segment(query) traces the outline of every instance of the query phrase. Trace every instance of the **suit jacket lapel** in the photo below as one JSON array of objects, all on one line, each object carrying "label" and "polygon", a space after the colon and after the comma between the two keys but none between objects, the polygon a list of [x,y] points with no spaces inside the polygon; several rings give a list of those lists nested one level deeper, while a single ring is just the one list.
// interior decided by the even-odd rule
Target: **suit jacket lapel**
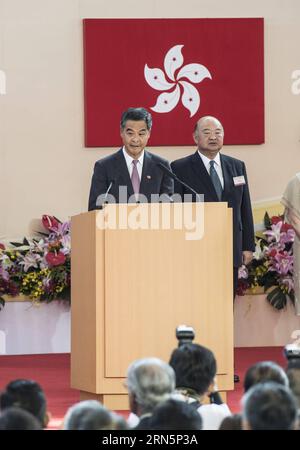
[{"label": "suit jacket lapel", "polygon": [[123,150],[122,148],[116,153],[115,164],[115,171],[117,175],[117,180],[116,178],[117,185],[122,186],[127,186],[128,192],[128,197],[134,194],[134,193],[131,180],[129,174],[125,158],[124,157]]},{"label": "suit jacket lapel", "polygon": [[233,176],[232,169],[225,155],[220,155],[221,161],[222,170],[224,182],[224,187],[222,195],[222,200],[226,202],[230,195],[230,191],[232,190],[232,178]]},{"label": "suit jacket lapel", "polygon": [[[192,168],[194,171],[197,178],[196,184],[197,188],[196,191],[200,194],[207,193],[213,200],[217,202],[218,198],[213,185],[210,177],[204,165],[202,160],[197,151],[192,156]],[[204,199],[205,202],[205,196]]]},{"label": "suit jacket lapel", "polygon": [[[152,176],[153,168],[153,164],[151,156],[147,151],[144,151],[144,158],[142,172],[140,188],[140,193],[141,193],[147,196],[147,195],[153,193],[151,192],[152,190],[149,181],[151,180]],[[150,185],[150,190],[149,188]]]}]

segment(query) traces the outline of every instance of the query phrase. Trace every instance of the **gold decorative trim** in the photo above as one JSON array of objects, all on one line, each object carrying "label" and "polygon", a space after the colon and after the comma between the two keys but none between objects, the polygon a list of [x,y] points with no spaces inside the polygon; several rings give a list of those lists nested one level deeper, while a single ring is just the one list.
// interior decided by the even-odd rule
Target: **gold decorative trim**
[{"label": "gold decorative trim", "polygon": [[265,291],[264,292],[264,288],[260,286],[259,286],[252,289],[248,289],[245,291],[245,295],[261,295],[265,294],[266,295],[276,287],[277,286],[273,286],[269,288]]},{"label": "gold decorative trim", "polygon": [[21,294],[21,295],[14,297],[4,294],[3,297],[6,303],[7,302],[28,302],[32,303],[32,300],[24,295]]}]

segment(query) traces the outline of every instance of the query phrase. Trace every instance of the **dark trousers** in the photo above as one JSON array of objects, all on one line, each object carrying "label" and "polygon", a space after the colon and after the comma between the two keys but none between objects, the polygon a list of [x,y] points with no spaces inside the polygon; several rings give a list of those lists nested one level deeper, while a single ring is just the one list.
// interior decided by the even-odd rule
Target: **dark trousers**
[{"label": "dark trousers", "polygon": [[239,268],[235,267],[233,269],[233,298],[234,300],[237,292],[238,282],[238,269]]}]

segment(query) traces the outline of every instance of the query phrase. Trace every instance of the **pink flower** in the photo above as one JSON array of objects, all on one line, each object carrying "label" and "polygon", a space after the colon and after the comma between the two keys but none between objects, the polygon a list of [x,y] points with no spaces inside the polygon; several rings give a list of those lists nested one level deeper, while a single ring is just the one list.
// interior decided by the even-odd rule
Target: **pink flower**
[{"label": "pink flower", "polygon": [[6,281],[10,280],[9,279],[9,274],[0,264],[0,278],[1,278]]},{"label": "pink flower", "polygon": [[4,244],[0,243],[0,249],[5,250],[5,248]]},{"label": "pink flower", "polygon": [[241,279],[247,279],[248,277],[248,271],[245,265],[241,265],[243,266],[239,267],[238,272],[238,278]]},{"label": "pink flower", "polygon": [[43,225],[46,229],[50,231],[57,230],[59,225],[59,221],[53,216],[45,215],[42,216],[42,221]]},{"label": "pink flower", "polygon": [[[294,242],[295,234],[295,233],[294,229],[290,227],[291,228],[288,228],[286,232],[282,232],[280,236],[280,244],[284,244],[292,242]],[[285,225],[284,223],[283,225]]]},{"label": "pink flower", "polygon": [[47,253],[46,258],[45,256],[47,263],[51,266],[56,266],[64,264],[64,263],[66,259],[65,255],[61,252],[60,251],[56,253],[52,252]]},{"label": "pink flower", "polygon": [[281,275],[286,275],[290,272],[291,273],[293,269],[293,255],[288,254],[286,251],[282,253],[277,253],[277,254],[272,262],[272,264],[269,269],[271,271],[275,271]]},{"label": "pink flower", "polygon": [[271,225],[271,229],[263,232],[265,233],[262,233],[267,236],[268,243],[269,242],[274,241],[278,242],[280,241],[280,237],[282,224],[284,222],[280,221],[275,224],[276,225]]}]

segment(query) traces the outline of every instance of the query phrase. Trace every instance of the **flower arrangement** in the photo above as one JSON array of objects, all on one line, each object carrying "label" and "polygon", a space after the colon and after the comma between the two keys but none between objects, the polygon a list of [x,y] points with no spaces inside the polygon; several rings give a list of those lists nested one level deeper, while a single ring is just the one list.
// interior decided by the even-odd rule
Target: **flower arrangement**
[{"label": "flower arrangement", "polygon": [[0,307],[5,305],[4,295],[15,297],[21,294],[25,295],[35,302],[50,302],[53,300],[66,300],[70,301],[70,255],[71,249],[70,226],[70,222],[63,223],[55,217],[47,215],[43,215],[42,222],[45,232],[39,233],[42,238],[29,240],[24,237],[23,242],[12,242],[7,246],[0,243]]},{"label": "flower arrangement", "polygon": [[256,236],[256,247],[252,262],[247,266],[242,266],[239,271],[239,276],[238,295],[244,295],[246,290],[250,290],[254,293],[258,286],[264,287],[264,292],[267,292],[267,300],[275,309],[280,310],[284,308],[289,300],[294,304],[293,264],[293,245],[295,234],[292,226],[284,222],[283,215],[274,216],[270,218],[267,212],[265,213],[264,220],[265,229],[260,236]]}]

